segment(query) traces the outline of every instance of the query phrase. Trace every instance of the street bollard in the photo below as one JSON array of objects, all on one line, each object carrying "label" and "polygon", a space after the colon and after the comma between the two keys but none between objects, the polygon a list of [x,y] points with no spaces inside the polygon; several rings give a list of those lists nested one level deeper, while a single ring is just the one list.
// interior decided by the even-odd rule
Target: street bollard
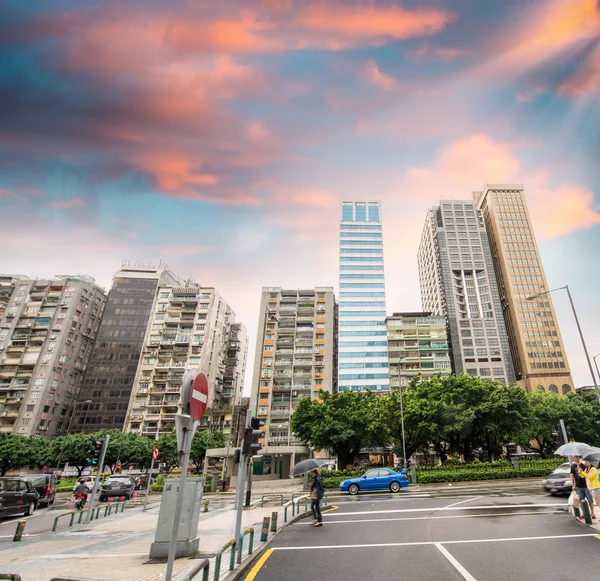
[{"label": "street bollard", "polygon": [[249,534],[249,547],[248,554],[251,555],[253,551],[254,535],[254,528],[251,528]]},{"label": "street bollard", "polygon": [[271,526],[270,531],[272,532],[276,532],[277,528],[277,523],[278,513],[277,511],[273,511],[271,517]]},{"label": "street bollard", "polygon": [[589,525],[593,524],[592,523],[591,515],[589,507],[587,500],[585,500],[585,501],[581,503],[582,510],[584,517],[585,523]]},{"label": "street bollard", "polygon": [[24,520],[19,520],[17,526],[13,539],[13,542],[17,542],[21,541],[21,540],[26,523],[26,521]]},{"label": "street bollard", "polygon": [[270,523],[270,519],[268,516],[263,518],[263,522],[260,539],[262,543],[268,539],[269,527]]},{"label": "street bollard", "polygon": [[203,502],[204,505],[203,512],[208,512],[209,500],[207,499],[206,498]]}]

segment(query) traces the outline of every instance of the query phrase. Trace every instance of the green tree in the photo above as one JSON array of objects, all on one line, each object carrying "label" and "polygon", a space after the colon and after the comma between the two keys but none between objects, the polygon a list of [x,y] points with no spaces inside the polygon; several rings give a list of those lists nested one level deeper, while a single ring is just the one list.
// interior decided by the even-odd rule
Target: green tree
[{"label": "green tree", "polygon": [[159,438],[157,445],[159,449],[159,462],[165,466],[166,473],[169,474],[179,463],[179,455],[175,431],[170,433],[164,434]]},{"label": "green tree", "polygon": [[389,431],[381,414],[381,407],[377,396],[369,391],[360,392],[346,391],[336,394],[320,391],[320,401],[303,398],[298,405],[291,419],[291,430],[298,439],[315,450],[330,450],[337,456],[340,467],[345,467],[353,462],[355,457],[362,447],[387,445],[390,439]]},{"label": "green tree", "polygon": [[123,464],[129,464],[137,466],[141,469],[149,468],[151,461],[151,456],[153,448],[157,445],[157,441],[136,433],[128,433],[124,435],[121,444],[121,454],[120,459]]},{"label": "green tree", "polygon": [[39,466],[38,462],[44,462],[45,458],[40,458],[37,445],[33,440],[38,438],[26,437],[20,435],[3,433],[0,432],[0,476],[4,476],[8,471],[13,470],[27,466]]},{"label": "green tree", "polygon": [[50,451],[50,457],[52,463],[56,462],[67,463],[76,468],[80,477],[85,468],[89,466],[87,459],[89,458],[89,450],[92,448],[93,440],[98,439],[97,434],[88,434],[78,433],[76,434],[70,434],[65,437],[59,437],[54,439],[51,444]]},{"label": "green tree", "polygon": [[226,443],[226,439],[224,433],[221,431],[215,431],[203,430],[195,432],[192,442],[190,454],[190,461],[193,467],[194,471],[198,473],[201,469],[204,461],[207,450],[211,449],[224,447]]}]

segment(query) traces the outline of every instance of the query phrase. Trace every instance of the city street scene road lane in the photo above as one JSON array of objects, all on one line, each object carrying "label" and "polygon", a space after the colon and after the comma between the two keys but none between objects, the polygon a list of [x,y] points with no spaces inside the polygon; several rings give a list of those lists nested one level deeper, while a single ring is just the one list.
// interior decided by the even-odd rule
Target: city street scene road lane
[{"label": "city street scene road lane", "polygon": [[362,497],[360,502],[349,500],[335,502],[333,507],[324,513],[324,527],[314,528],[311,519],[302,519],[281,532],[245,577],[248,581],[278,581],[293,576],[296,581],[323,579],[346,581],[382,578],[404,578],[416,581],[504,581],[514,579],[561,581],[571,578],[574,564],[579,578],[594,576],[600,564],[600,541],[594,530],[581,524],[568,515],[565,499],[538,494],[511,498],[492,496],[457,496],[453,498],[413,498],[409,496],[386,499]]}]

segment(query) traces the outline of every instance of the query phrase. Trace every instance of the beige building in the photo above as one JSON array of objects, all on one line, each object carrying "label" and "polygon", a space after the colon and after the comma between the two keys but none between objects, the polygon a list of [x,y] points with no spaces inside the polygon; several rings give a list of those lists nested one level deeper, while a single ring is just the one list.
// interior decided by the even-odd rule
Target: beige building
[{"label": "beige building", "polygon": [[256,409],[256,416],[264,420],[266,432],[262,450],[263,462],[255,462],[254,473],[268,475],[273,478],[287,477],[291,465],[310,456],[310,450],[295,438],[290,429],[290,420],[298,403],[303,397],[318,398],[320,389],[331,393],[337,391],[336,347],[336,306],[333,288],[329,287],[301,290],[265,287],[262,292],[250,406]]},{"label": "beige building", "polygon": [[179,411],[183,375],[189,369],[199,369],[207,375],[209,386],[209,397],[207,411],[199,427],[221,429],[227,433],[232,428],[234,407],[240,403],[244,374],[247,345],[243,325],[235,324],[235,314],[214,288],[188,284],[184,286],[174,285],[162,285],[158,287],[146,331],[143,348],[134,382],[124,427],[124,431],[137,431],[143,435],[157,438],[162,434],[174,430],[175,416]]},{"label": "beige building", "polygon": [[439,375],[446,376],[450,375],[452,371],[445,317],[433,315],[429,312],[410,312],[406,313],[395,313],[390,317],[386,317],[390,376],[390,389],[407,388],[414,377],[420,376],[424,379]]},{"label": "beige building", "polygon": [[0,431],[17,434],[43,436],[51,438],[67,431],[80,394],[84,374],[90,358],[106,302],[105,294],[92,278],[81,276],[65,276],[52,280],[42,280],[0,275],[2,293],[3,313],[0,319]]},{"label": "beige building", "polygon": [[517,380],[527,391],[540,390],[563,394],[573,391],[573,382],[550,293],[530,301],[529,297],[549,290],[527,207],[523,187],[519,185],[487,185],[483,191],[473,192],[473,197],[486,226],[511,352]]}]

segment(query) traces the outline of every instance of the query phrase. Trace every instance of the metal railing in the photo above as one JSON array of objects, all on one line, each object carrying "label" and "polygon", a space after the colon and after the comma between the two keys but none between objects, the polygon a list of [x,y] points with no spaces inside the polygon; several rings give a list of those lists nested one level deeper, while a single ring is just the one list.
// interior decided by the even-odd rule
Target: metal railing
[{"label": "metal railing", "polygon": [[[210,566],[208,559],[204,559],[204,560],[193,568],[181,581],[190,581],[198,575],[198,573],[202,572],[202,581],[209,581]],[[216,579],[219,577],[215,577]]]},{"label": "metal railing", "polygon": [[[119,505],[121,508],[121,512],[123,512],[127,503],[127,501],[120,503],[109,503],[100,505],[92,510],[90,522],[95,519],[98,520],[101,509],[104,508],[104,517],[109,516],[112,512],[112,507],[115,506],[115,514],[119,512]],[[53,523],[52,532],[56,532],[58,524],[60,518],[66,516],[71,516],[68,527],[73,526],[76,514],[80,514],[76,524],[81,524],[83,517],[87,511],[83,510],[78,511],[70,511],[57,515]]]},{"label": "metal railing", "polygon": [[283,494],[266,494],[261,497],[261,508],[262,506],[263,508],[265,499],[270,500],[275,498],[279,498],[280,500],[280,504],[282,507],[284,502],[284,498]]}]

